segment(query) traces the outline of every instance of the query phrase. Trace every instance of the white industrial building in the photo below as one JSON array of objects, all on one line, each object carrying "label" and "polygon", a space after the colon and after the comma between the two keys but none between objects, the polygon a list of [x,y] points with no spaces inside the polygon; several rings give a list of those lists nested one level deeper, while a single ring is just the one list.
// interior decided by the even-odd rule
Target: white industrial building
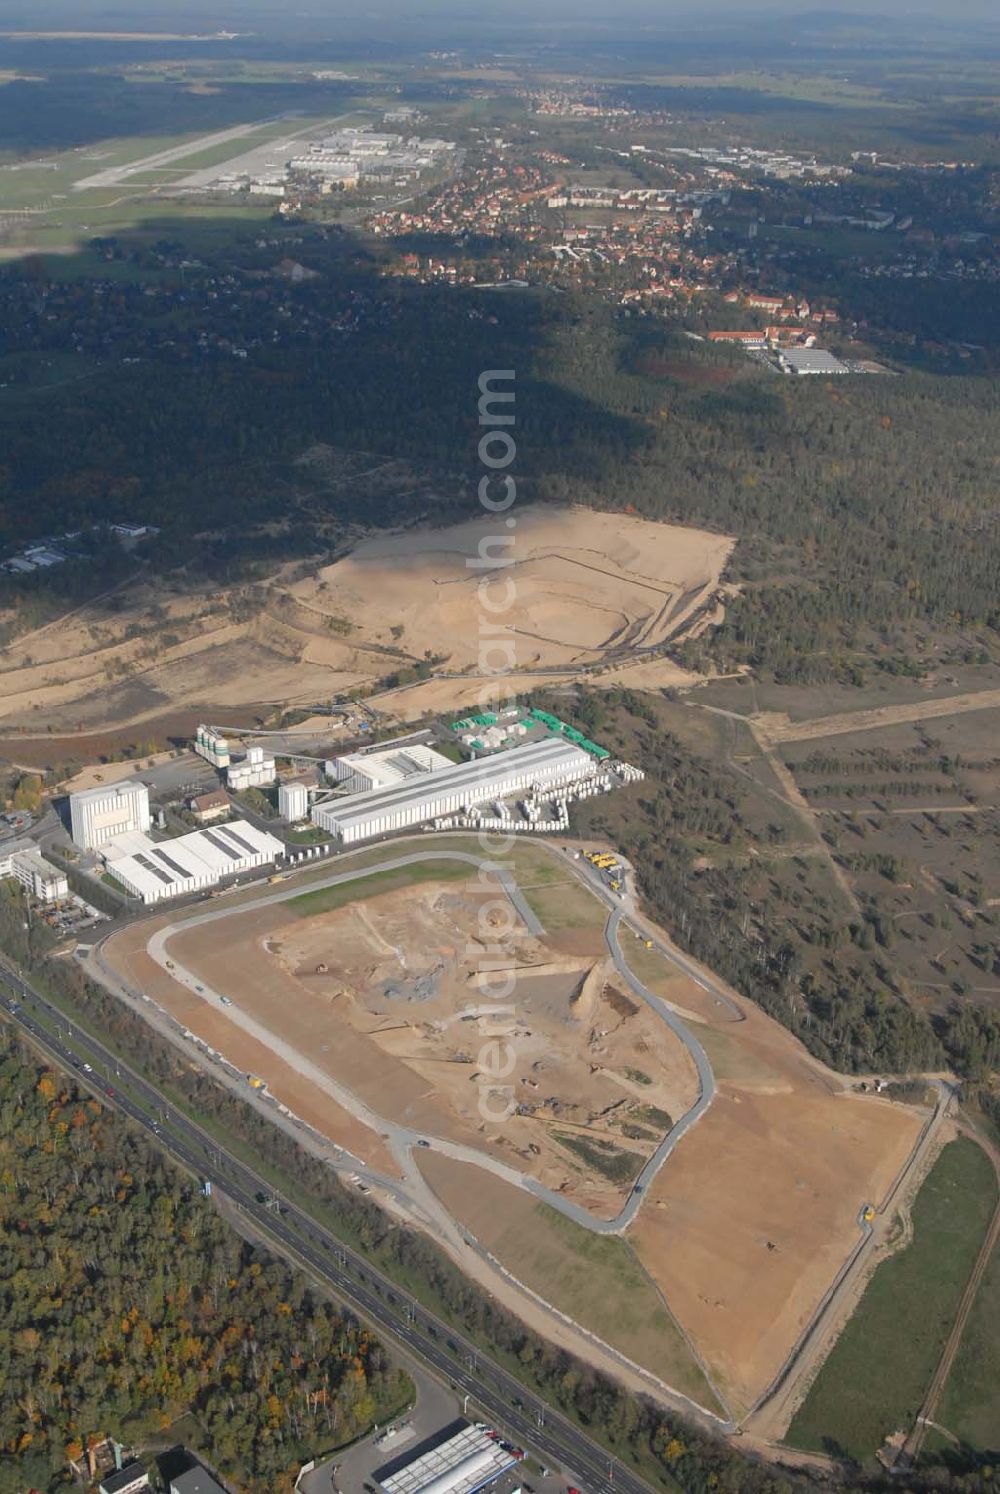
[{"label": "white industrial building", "polygon": [[281,816],[292,823],[306,818],[308,814],[309,800],[307,783],[300,781],[292,781],[278,785],[278,809]]},{"label": "white industrial building", "polygon": [[850,372],[849,367],[829,351],[816,348],[782,348],[778,354],[778,363],[784,372],[799,375],[844,375]]},{"label": "white industrial building", "polygon": [[445,768],[412,776],[402,781],[315,806],[310,814],[314,823],[346,845],[381,835],[396,832],[485,803],[505,799],[529,790],[546,796],[559,788],[591,777],[597,768],[594,760],[586,751],[560,738],[550,737],[475,761],[456,764],[446,761]]},{"label": "white industrial building", "polygon": [[86,849],[99,848],[118,836],[131,832],[147,832],[150,826],[149,793],[144,783],[133,781],[124,781],[70,794],[71,835],[76,844]]},{"label": "white industrial building", "polygon": [[14,841],[0,848],[0,878],[13,877],[33,896],[42,902],[55,902],[68,897],[69,893],[68,881],[65,873],[44,860],[38,848],[31,841]]},{"label": "white industrial building", "polygon": [[489,1485],[515,1465],[519,1456],[481,1425],[465,1425],[423,1453],[418,1449],[408,1462],[393,1461],[374,1475],[382,1494],[473,1494]]},{"label": "white industrial building", "polygon": [[359,793],[396,784],[419,774],[433,773],[453,766],[451,759],[423,744],[412,744],[405,747],[349,754],[327,761],[324,766],[327,776],[343,786],[351,793]]},{"label": "white industrial building", "polygon": [[231,763],[227,769],[227,785],[231,791],[238,792],[251,787],[260,787],[273,784],[276,777],[276,768],[275,759],[258,746],[252,746],[248,748],[246,756],[235,763]]},{"label": "white industrial building", "polygon": [[242,820],[195,831],[166,841],[154,842],[150,837],[133,833],[119,839],[106,856],[107,871],[130,893],[147,904],[212,887],[226,877],[271,864],[284,852],[284,845],[271,835]]}]

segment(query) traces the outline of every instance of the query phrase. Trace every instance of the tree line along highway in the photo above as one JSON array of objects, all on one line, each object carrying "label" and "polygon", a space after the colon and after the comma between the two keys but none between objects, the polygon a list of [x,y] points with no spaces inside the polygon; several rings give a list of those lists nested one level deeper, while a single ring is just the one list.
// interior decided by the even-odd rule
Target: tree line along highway
[{"label": "tree line along highway", "polygon": [[[0,984],[6,992],[6,1014],[49,1059],[65,1069],[75,1068],[78,1080],[146,1130],[177,1162],[227,1196],[292,1264],[303,1264],[313,1276],[359,1314],[481,1407],[497,1424],[545,1464],[558,1466],[591,1494],[650,1494],[652,1487],[524,1385],[302,1210],[275,1193],[274,1187],[168,1102],[156,1088],[36,991],[10,965],[0,963]],[[93,1071],[98,1065],[107,1077],[106,1083]]]}]

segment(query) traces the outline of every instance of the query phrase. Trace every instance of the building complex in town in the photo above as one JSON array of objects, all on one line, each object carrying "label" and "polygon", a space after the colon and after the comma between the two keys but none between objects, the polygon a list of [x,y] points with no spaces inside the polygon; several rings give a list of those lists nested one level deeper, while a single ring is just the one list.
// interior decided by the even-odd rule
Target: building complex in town
[{"label": "building complex in town", "polygon": [[70,794],[71,835],[75,843],[84,849],[97,849],[114,839],[129,832],[146,833],[150,826],[149,792],[145,784],[135,781],[124,781]]},{"label": "building complex in town", "polygon": [[25,890],[41,902],[57,902],[69,896],[68,880],[65,873],[47,862],[33,842],[23,840],[8,843],[0,847],[0,878],[14,877]]}]

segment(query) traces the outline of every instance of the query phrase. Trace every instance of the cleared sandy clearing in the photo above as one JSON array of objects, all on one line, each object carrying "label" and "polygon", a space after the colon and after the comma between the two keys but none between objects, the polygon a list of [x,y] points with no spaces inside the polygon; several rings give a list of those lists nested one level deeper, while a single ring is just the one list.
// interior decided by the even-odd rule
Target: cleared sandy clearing
[{"label": "cleared sandy clearing", "polygon": [[[509,943],[517,974],[510,1039],[518,1060],[513,1078],[522,1111],[499,1127],[486,1127],[479,1113],[478,1055],[497,1019],[497,1003],[490,1000],[470,947],[476,948],[480,909],[492,897],[472,882],[426,883],[366,897],[334,910],[299,917],[293,903],[234,914],[224,922],[179,930],[168,940],[168,955],[235,1003],[229,1010],[201,1000],[157,968],[155,999],[198,1034],[230,1056],[229,1029],[240,1044],[254,1043],[250,1068],[279,1090],[299,1054],[303,1062],[297,1094],[279,1096],[299,1114],[299,1095],[313,1087],[304,1079],[304,1063],[314,1064],[384,1119],[482,1150],[607,1218],[619,1211],[631,1177],[651,1154],[673,1117],[687,1110],[698,1093],[693,1067],[684,1047],[654,1015],[625,996],[600,957],[569,954],[519,928]],[[110,941],[106,957],[120,969],[124,958],[133,979],[154,964],[129,935]],[[626,1171],[620,1180],[590,1166],[579,1142],[611,1155]],[[274,1034],[274,1052],[239,1029],[243,1013]],[[368,1160],[370,1128],[360,1127],[350,1148]],[[333,1106],[331,1138],[345,1145],[341,1106]]]},{"label": "cleared sandy clearing", "polygon": [[711,1062],[719,1088],[714,1104],[660,1172],[628,1237],[737,1413],[748,1409],[774,1378],[859,1236],[857,1216],[864,1203],[880,1203],[913,1149],[924,1117],[917,1111],[845,1090],[846,1081],[812,1060],[795,1039],[748,1002],[737,1001],[747,1020],[738,1023],[726,1009],[708,1010],[703,994],[666,975],[648,982],[690,1018]]},{"label": "cleared sandy clearing", "polygon": [[[419,657],[428,649],[448,655],[450,668],[463,669],[477,665],[482,604],[478,591],[483,576],[490,576],[489,599],[502,605],[502,625],[516,630],[518,667],[560,666],[570,668],[597,662],[614,648],[653,648],[677,634],[714,592],[734,542],[726,536],[574,507],[569,509],[522,509],[516,516],[516,530],[506,533],[503,520],[487,515],[447,528],[378,536],[359,545],[353,553],[291,589],[297,599],[324,612],[348,617],[361,635],[390,642],[392,626],[404,628],[398,642]],[[483,556],[489,564],[469,566]]]},{"label": "cleared sandy clearing", "polygon": [[106,962],[131,985],[147,993],[151,999],[244,1072],[265,1076],[271,1093],[311,1127],[388,1176],[399,1175],[395,1161],[379,1135],[363,1125],[320,1089],[303,1083],[300,1074],[265,1045],[230,1022],[222,1009],[208,1006],[202,999],[170,978],[145,950],[151,935],[172,921],[171,915],[120,932],[105,947]]},{"label": "cleared sandy clearing", "polygon": [[[507,1264],[511,1232],[489,1226],[490,1210],[502,1220],[511,1185],[487,1170],[492,1162],[531,1176],[606,1219],[619,1211],[628,1181],[608,1175],[607,1159],[646,1158],[668,1126],[694,1099],[695,1083],[686,1051],[646,1007],[635,1007],[606,966],[597,928],[582,925],[560,880],[566,869],[540,846],[518,876],[545,921],[545,899],[556,899],[552,933],[537,939],[518,925],[509,939],[518,969],[512,1041],[517,1055],[514,1077],[524,1111],[498,1127],[484,1127],[476,1105],[481,991],[467,947],[477,934],[483,891],[467,876],[343,888],[317,892],[312,901],[233,910],[225,919],[177,930],[168,940],[168,954],[234,1003],[229,1009],[180,985],[145,952],[153,929],[170,925],[170,914],[109,940],[107,958],[185,1024],[245,1069],[263,1076],[276,1096],[321,1131],[385,1172],[393,1168],[377,1128],[351,1115],[345,1087],[372,1113],[431,1137],[475,1148],[485,1159],[467,1190],[452,1187],[467,1169],[437,1168],[433,1182],[456,1214]],[[879,1204],[911,1153],[924,1117],[918,1111],[847,1091],[844,1079],[814,1061],[787,1031],[736,995],[727,1005],[627,934],[622,945],[640,977],[686,1018],[708,1054],[718,1086],[715,1102],[663,1165],[626,1237],[732,1412],[742,1415],[771,1383],[859,1237],[858,1214],[864,1203]],[[543,1261],[521,1245],[509,1265],[534,1281]],[[316,1074],[328,1075],[338,1099],[324,1093]],[[239,1027],[241,1019],[260,1024],[255,1038]]]},{"label": "cleared sandy clearing", "polygon": [[[487,557],[512,558],[513,565],[485,571],[466,566],[486,538],[506,535],[502,521],[487,516],[443,529],[416,529],[362,540],[351,554],[302,581],[295,566],[285,566],[251,595],[244,590],[166,594],[143,582],[124,588],[12,642],[0,663],[0,718],[11,727],[46,727],[59,734],[92,731],[154,718],[184,706],[262,704],[289,707],[316,704],[422,662],[427,654],[444,659],[440,676],[380,699],[380,707],[403,719],[472,707],[495,683],[498,664],[520,692],[559,680],[558,669],[568,681],[595,665],[636,663],[644,673],[624,682],[653,686],[695,684],[699,678],[648,652],[719,619],[720,575],[735,542],[722,535],[578,508],[520,510],[512,546],[486,546]],[[479,659],[480,583],[486,578],[499,627],[513,630],[513,651]]]}]

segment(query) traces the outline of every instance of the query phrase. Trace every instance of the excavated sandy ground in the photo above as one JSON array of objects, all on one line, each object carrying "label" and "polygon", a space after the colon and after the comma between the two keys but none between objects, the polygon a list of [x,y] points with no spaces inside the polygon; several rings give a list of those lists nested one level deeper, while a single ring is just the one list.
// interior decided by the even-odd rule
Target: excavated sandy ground
[{"label": "excavated sandy ground", "polygon": [[236,1027],[219,1007],[207,1005],[198,995],[175,982],[147,953],[146,946],[153,933],[172,922],[172,915],[166,914],[161,918],[125,930],[111,938],[104,950],[106,962],[132,986],[147,993],[152,1000],[244,1072],[263,1076],[271,1093],[310,1126],[384,1174],[398,1176],[399,1170],[381,1138],[319,1089],[303,1082],[301,1075],[256,1038]]},{"label": "excavated sandy ground", "polygon": [[[691,1106],[698,1091],[693,1066],[681,1043],[648,1009],[627,998],[601,958],[570,954],[518,927],[508,946],[517,969],[509,1016],[484,991],[477,942],[480,906],[490,897],[473,883],[427,884],[377,895],[338,910],[297,918],[281,905],[226,918],[224,938],[218,922],[173,935],[168,953],[297,1051],[350,1089],[377,1114],[436,1136],[477,1146],[604,1215],[617,1213],[627,1188],[594,1172],[556,1137],[580,1137],[635,1154],[637,1171],[663,1135],[664,1123],[641,1113],[652,1107],[675,1117]],[[136,977],[156,969],[155,998],[190,1028],[229,1056],[227,1028],[256,1051],[244,1066],[266,1079],[277,1094],[288,1066],[240,1030],[228,1013],[191,995],[137,948],[110,942],[107,957]],[[508,1037],[517,1060],[511,1078],[522,1111],[500,1126],[486,1127],[478,1111],[482,1046],[497,1029]],[[302,1079],[291,1099],[286,1085],[279,1097],[299,1114]],[[338,1106],[331,1113],[338,1143],[347,1145]],[[356,1135],[350,1149],[368,1158],[369,1146]]]},{"label": "excavated sandy ground", "polygon": [[[734,544],[729,537],[630,517],[575,508],[520,510],[512,548],[484,552],[514,562],[491,573],[466,566],[487,537],[506,533],[503,522],[486,516],[440,530],[418,529],[366,539],[348,556],[305,580],[293,580],[298,567],[285,565],[246,614],[245,597],[226,591],[169,595],[144,582],[130,585],[14,641],[0,666],[0,720],[30,728],[44,709],[46,726],[59,733],[99,729],[210,701],[222,706],[264,702],[289,706],[319,702],[423,660],[426,654],[447,657],[447,671],[495,671],[498,659],[479,660],[480,580],[490,574],[489,602],[504,604],[498,623],[515,630],[514,660],[524,689],[532,668],[565,668],[568,678],[613,650],[616,663],[632,650],[650,648],[699,629],[717,604],[719,578]],[[470,679],[438,680],[417,687],[398,703],[412,713],[460,709],[478,699],[482,684]],[[693,678],[666,661],[657,661],[651,684],[691,683]],[[507,576],[513,585],[513,603],[506,607]]]},{"label": "excavated sandy ground", "polygon": [[[858,1210],[884,1197],[917,1141],[923,1118],[916,1111],[844,1090],[844,1081],[809,1058],[795,1039],[751,1004],[738,1002],[747,1019],[739,1024],[726,1009],[708,1010],[703,1001],[690,1004],[693,1030],[705,1046],[719,1085],[714,1104],[661,1170],[629,1236],[683,1326],[737,1410],[745,1410],[769,1385],[859,1237]],[[675,985],[668,998],[683,1008],[686,999]]]},{"label": "excavated sandy ground", "polygon": [[[541,666],[573,667],[597,661],[613,646],[652,647],[675,635],[716,589],[734,540],[711,533],[590,510],[528,508],[516,513],[516,530],[505,534],[504,521],[487,515],[440,530],[421,529],[367,540],[348,556],[291,589],[296,599],[323,612],[350,618],[360,635],[389,643],[391,626],[404,629],[397,642],[419,657],[427,649],[449,656],[450,668],[463,669],[478,664],[479,624],[484,609],[479,590],[482,577],[491,576],[488,595],[502,614],[502,624],[517,632],[517,666],[524,669]],[[468,563],[483,556],[495,564],[493,571]]]},{"label": "excavated sandy ground", "polygon": [[[607,1218],[620,1207],[622,1189],[588,1168],[551,1134],[601,1137],[646,1155],[654,1144],[622,1136],[622,1111],[654,1106],[678,1116],[693,1100],[696,1085],[685,1050],[644,1007],[633,1012],[614,978],[609,980],[596,945],[534,938],[519,926],[511,938],[518,963],[535,967],[518,978],[515,999],[515,1082],[536,1114],[518,1116],[486,1133],[475,1109],[475,1055],[478,1025],[462,1016],[482,1001],[465,948],[476,931],[481,892],[472,881],[419,884],[297,919],[286,904],[247,912],[173,936],[168,951],[382,1115],[429,1134],[465,1143],[543,1180]],[[857,1218],[862,1205],[883,1199],[918,1138],[922,1116],[911,1109],[845,1091],[844,1080],[810,1058],[791,1034],[739,997],[724,1006],[635,943],[631,951],[641,977],[686,1016],[708,1052],[719,1088],[714,1104],[660,1171],[628,1236],[680,1323],[737,1413],[746,1410],[769,1385],[859,1237]],[[278,1098],[340,1144],[387,1172],[393,1166],[378,1135],[312,1086],[291,1063],[240,1030],[226,1012],[181,987],[144,952],[152,931],[172,921],[169,915],[110,940],[107,955],[134,983],[244,1069],[262,1075]],[[482,1169],[476,1195],[482,1207],[505,1190]]]}]

